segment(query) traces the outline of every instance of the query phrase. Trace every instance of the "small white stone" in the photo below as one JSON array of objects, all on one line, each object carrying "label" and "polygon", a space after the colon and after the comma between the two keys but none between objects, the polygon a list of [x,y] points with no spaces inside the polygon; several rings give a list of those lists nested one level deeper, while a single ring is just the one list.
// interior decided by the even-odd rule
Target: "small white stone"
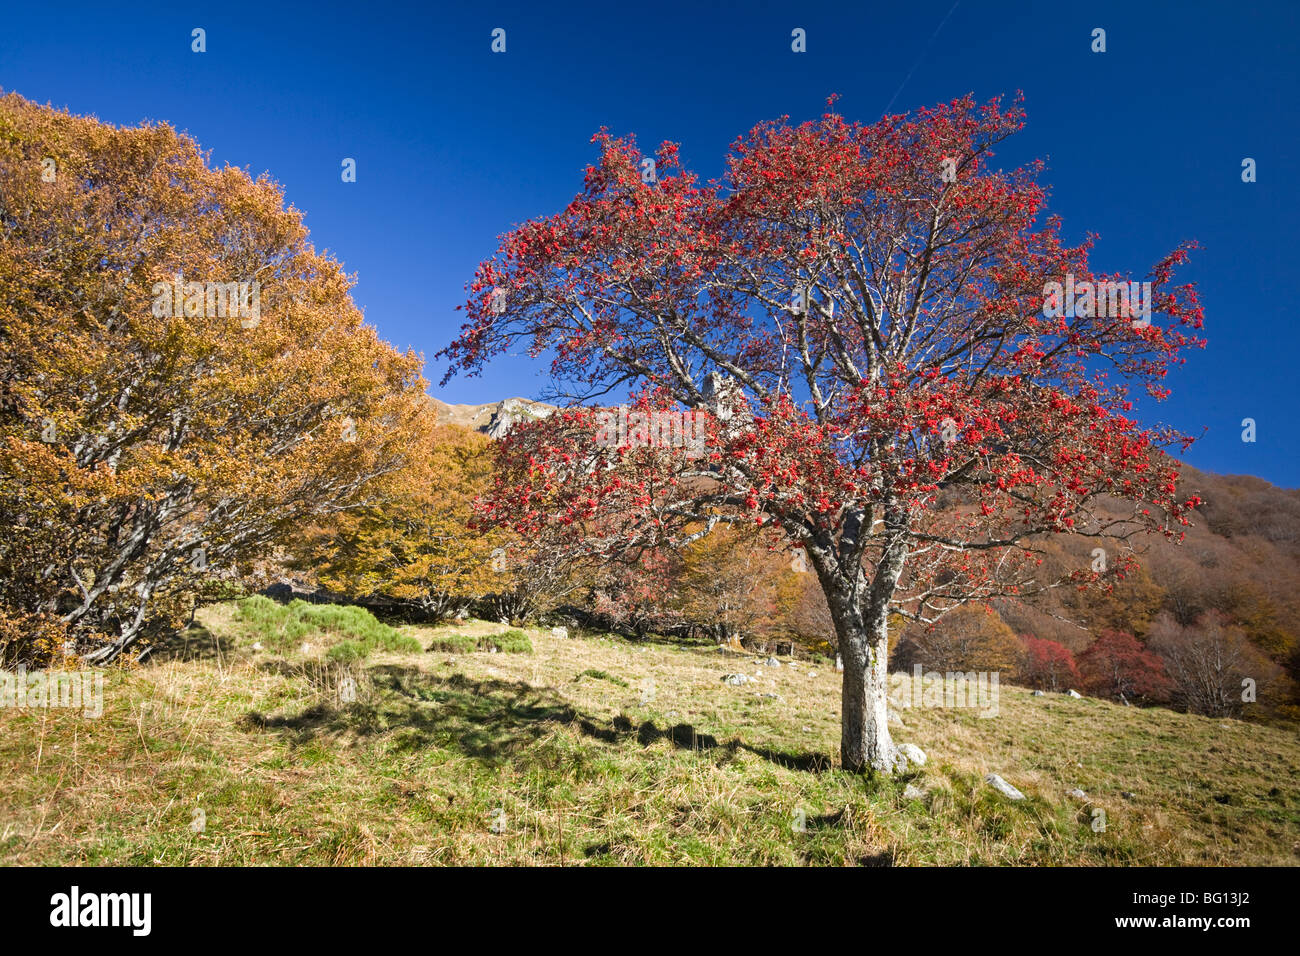
[{"label": "small white stone", "polygon": [[991,773],[985,776],[985,782],[1012,800],[1016,801],[1025,799],[1025,795],[1007,782],[997,774]]}]

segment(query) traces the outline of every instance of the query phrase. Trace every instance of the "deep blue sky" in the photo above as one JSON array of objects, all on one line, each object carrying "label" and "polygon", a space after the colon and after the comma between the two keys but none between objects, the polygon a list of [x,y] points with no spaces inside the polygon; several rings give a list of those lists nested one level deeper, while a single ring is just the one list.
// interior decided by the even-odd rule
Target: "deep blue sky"
[{"label": "deep blue sky", "polygon": [[[1300,208],[1297,121],[1300,4],[1290,0],[1245,4],[1203,1],[1055,3],[924,0],[890,3],[470,3],[446,11],[426,3],[101,3],[9,3],[0,27],[0,88],[121,125],[160,119],[192,134],[215,161],[271,173],[305,217],[316,246],[333,252],[358,279],[355,299],[386,339],[432,357],[458,330],[465,283],[511,225],[561,208],[581,187],[581,170],[595,155],[588,138],[602,124],[652,147],[665,138],[681,142],[683,159],[706,179],[719,174],[727,145],[756,122],[787,113],[796,121],[818,115],[829,92],[842,94],[836,110],[861,120],[973,93],[980,99],[1024,89],[1030,123],[998,155],[1007,166],[1044,156],[1053,201],[1072,241],[1099,232],[1095,267],[1139,274],[1180,240],[1196,238],[1205,246],[1182,274],[1201,285],[1210,344],[1170,377],[1175,396],[1143,414],[1205,436],[1186,457],[1196,466],[1300,487],[1296,385],[1299,377],[1294,228]],[[426,374],[443,400],[474,403],[537,394],[546,384],[540,367],[518,358],[500,360],[482,377],[435,387],[443,368],[432,363]],[[1256,444],[1242,443],[1240,421],[1249,416],[1259,424]],[[343,156],[358,160],[358,182],[339,180]],[[490,53],[490,32],[507,29],[508,53]],[[807,30],[808,53],[790,52],[792,28]],[[1107,53],[1090,52],[1092,28],[1107,29]],[[207,30],[207,53],[190,52],[193,27]],[[1257,160],[1258,182],[1241,182],[1242,158]]]}]

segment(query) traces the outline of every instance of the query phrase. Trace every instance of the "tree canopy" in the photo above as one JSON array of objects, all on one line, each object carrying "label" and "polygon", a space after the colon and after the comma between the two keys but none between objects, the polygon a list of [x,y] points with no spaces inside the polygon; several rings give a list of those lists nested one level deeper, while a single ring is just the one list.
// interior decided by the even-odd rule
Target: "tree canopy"
[{"label": "tree canopy", "polygon": [[[1040,162],[1007,172],[992,165],[994,147],[1023,126],[1022,108],[967,98],[867,125],[847,122],[830,108],[815,122],[763,122],[732,145],[723,179],[704,183],[682,166],[674,143],[643,157],[633,138],[598,132],[599,161],[586,170],[584,189],[563,211],[514,228],[469,285],[468,322],[445,353],[453,373],[470,373],[518,343],[549,359],[558,394],[574,408],[516,430],[505,443],[489,513],[525,534],[556,523],[599,528],[570,545],[600,553],[690,543],[699,526],[744,521],[772,525],[805,551],[827,598],[845,660],[844,765],[888,769],[894,760],[883,701],[888,620],[893,613],[926,624],[962,604],[1044,588],[1034,541],[1059,532],[1119,543],[1144,530],[1175,535],[1197,500],[1178,496],[1176,465],[1161,450],[1186,439],[1169,429],[1144,427],[1132,415],[1134,395],[1163,398],[1163,378],[1185,348],[1201,346],[1202,311],[1194,287],[1172,281],[1190,246],[1178,247],[1147,272],[1152,318],[1116,298],[1128,275],[1096,275],[1089,266],[1090,242],[1068,247],[1055,217],[1046,216]],[[630,388],[643,406],[709,411],[707,454],[700,458],[661,447],[593,441],[597,414],[584,403]],[[1059,301],[1062,286],[1110,290],[1106,300]]]},{"label": "tree canopy", "polygon": [[31,103],[13,94],[0,98],[0,375],[5,397],[0,416],[0,578],[6,581],[0,613],[12,625],[4,656],[24,660],[73,650],[91,661],[110,661],[146,637],[174,626],[201,592],[274,551],[300,521],[365,504],[374,479],[402,465],[412,435],[433,422],[424,405],[419,356],[399,353],[380,340],[350,299],[350,281],[336,262],[312,249],[301,219],[272,181],[232,168],[213,169],[194,142],[165,125],[119,128]]}]

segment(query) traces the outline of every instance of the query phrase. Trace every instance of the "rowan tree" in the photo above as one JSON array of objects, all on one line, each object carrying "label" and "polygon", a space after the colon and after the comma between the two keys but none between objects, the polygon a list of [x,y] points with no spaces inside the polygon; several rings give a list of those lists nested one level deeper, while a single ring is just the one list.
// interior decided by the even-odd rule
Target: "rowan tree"
[{"label": "rowan tree", "polygon": [[[368,502],[372,480],[400,466],[424,396],[418,355],[398,353],[377,338],[349,297],[350,281],[336,262],[311,248],[301,217],[272,182],[233,168],[212,169],[196,144],[164,124],[123,129],[38,106],[12,94],[0,98],[0,376],[6,397],[0,415],[0,614],[32,634],[55,622],[70,649],[92,662],[106,662],[175,625],[216,577],[238,578],[254,559],[274,552],[300,523]],[[12,655],[41,657],[42,648],[13,644]]]},{"label": "rowan tree", "polygon": [[[848,770],[889,770],[898,764],[887,721],[887,641],[891,613],[925,624],[963,603],[1040,588],[1033,535],[1072,532],[1119,541],[1145,530],[1174,535],[1195,500],[1179,500],[1176,468],[1160,451],[1181,436],[1143,427],[1130,415],[1132,390],[1163,398],[1162,378],[1203,321],[1194,288],[1171,282],[1188,249],[1180,247],[1153,265],[1151,321],[1114,309],[1078,308],[1063,316],[1048,283],[1118,282],[1129,276],[1094,276],[1088,265],[1091,243],[1063,245],[1055,218],[1045,218],[1039,164],[1004,172],[991,164],[994,147],[1024,124],[1022,108],[965,99],[862,126],[829,110],[815,122],[764,122],[734,143],[722,179],[705,183],[681,166],[675,144],[660,146],[651,176],[634,139],[598,132],[599,161],[587,169],[584,189],[562,212],[515,227],[468,287],[468,323],[443,355],[451,360],[447,375],[476,372],[495,355],[523,346],[549,358],[556,400],[571,408],[517,429],[505,441],[487,513],[523,533],[600,518],[598,535],[573,535],[567,546],[592,553],[681,545],[704,529],[742,522],[769,524],[806,552],[828,602],[843,660],[841,760]],[[590,400],[628,389],[663,408],[710,412],[706,452],[599,442]],[[960,506],[937,508],[941,494]]]}]

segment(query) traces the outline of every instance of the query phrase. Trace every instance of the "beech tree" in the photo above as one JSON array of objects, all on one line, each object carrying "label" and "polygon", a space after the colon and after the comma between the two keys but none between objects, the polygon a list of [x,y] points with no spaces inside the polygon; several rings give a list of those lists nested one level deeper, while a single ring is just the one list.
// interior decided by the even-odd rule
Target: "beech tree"
[{"label": "beech tree", "polygon": [[453,616],[500,583],[494,567],[507,537],[504,533],[471,530],[472,500],[486,488],[492,464],[488,437],[457,425],[441,425],[413,434],[404,466],[376,479],[368,505],[340,512],[306,531],[295,547],[294,569],[313,572],[321,586],[356,599],[387,599],[436,619]]},{"label": "beech tree", "polygon": [[[1180,626],[1169,614],[1162,614],[1153,625],[1150,646],[1163,659],[1165,671],[1173,683],[1173,700],[1192,712],[1214,717],[1239,715],[1260,698],[1270,705],[1280,698],[1284,687],[1280,668],[1252,644],[1241,627],[1236,626],[1221,612],[1209,611],[1189,627]],[[1248,684],[1255,693],[1247,695],[1242,692]]]},{"label": "beech tree", "polygon": [[789,559],[768,550],[748,529],[720,528],[682,548],[683,565],[678,582],[682,610],[688,618],[708,629],[719,643],[729,644],[743,637],[755,638],[759,631],[770,632],[764,625],[777,617],[782,572],[788,569]]},{"label": "beech tree", "polygon": [[679,579],[681,562],[674,555],[655,550],[644,550],[609,563],[597,572],[591,596],[591,605],[598,618],[641,641],[654,627],[665,628],[679,625],[683,619],[680,610],[674,606],[674,582]]},{"label": "beech tree", "polygon": [[791,634],[804,649],[809,652],[836,657],[836,637],[834,625],[825,597],[815,576],[810,573],[795,574],[794,586],[797,590],[793,603],[787,610],[786,618]]},{"label": "beech tree", "polygon": [[928,671],[999,671],[1003,681],[1011,681],[1017,674],[1022,645],[996,611],[973,605],[967,605],[956,610],[933,625],[915,629],[903,636],[893,656],[900,669],[909,671],[918,664]]},{"label": "beech tree", "polygon": [[[821,118],[794,126],[785,118],[760,124],[733,143],[722,179],[705,183],[681,166],[675,143],[644,157],[633,139],[598,132],[599,161],[587,168],[584,189],[563,211],[514,228],[468,286],[468,322],[447,350],[448,378],[522,345],[549,358],[556,399],[568,409],[513,432],[500,448],[499,472],[484,511],[525,534],[554,524],[578,529],[599,515],[599,534],[572,534],[569,547],[610,555],[633,546],[677,547],[716,526],[744,521],[770,525],[803,549],[827,599],[843,661],[841,760],[845,769],[890,771],[898,764],[887,721],[887,646],[890,615],[926,624],[961,604],[1045,588],[1034,541],[1053,533],[1092,535],[1115,544],[1143,531],[1176,535],[1196,499],[1178,500],[1176,467],[1160,450],[1183,438],[1168,429],[1146,429],[1130,416],[1132,391],[1163,398],[1162,378],[1203,322],[1194,288],[1171,281],[1189,248],[1181,245],[1150,268],[1151,315],[1139,318],[1116,297],[1122,275],[1095,276],[1088,265],[1091,242],[1065,246],[1057,219],[1045,217],[1040,163],[1006,172],[991,165],[994,147],[1023,126],[1022,108],[967,98],[863,126],[833,113],[833,96]],[[706,455],[629,439],[616,446],[595,440],[598,416],[588,405],[625,389],[659,408],[709,412]],[[1109,292],[1099,309],[1094,295],[1064,303],[1055,284]],[[1068,576],[1081,584],[1101,576],[1086,568]]]},{"label": "beech tree", "polygon": [[425,406],[419,356],[395,352],[363,322],[340,264],[312,249],[301,219],[273,182],[234,168],[212,169],[197,144],[164,125],[123,129],[33,104],[13,94],[0,97],[0,378],[6,398],[0,409],[0,633],[12,635],[0,655],[35,663],[67,653],[104,663],[179,624],[214,578],[236,579],[283,544],[300,524],[373,501],[374,479],[402,466],[413,433],[433,421]]}]

